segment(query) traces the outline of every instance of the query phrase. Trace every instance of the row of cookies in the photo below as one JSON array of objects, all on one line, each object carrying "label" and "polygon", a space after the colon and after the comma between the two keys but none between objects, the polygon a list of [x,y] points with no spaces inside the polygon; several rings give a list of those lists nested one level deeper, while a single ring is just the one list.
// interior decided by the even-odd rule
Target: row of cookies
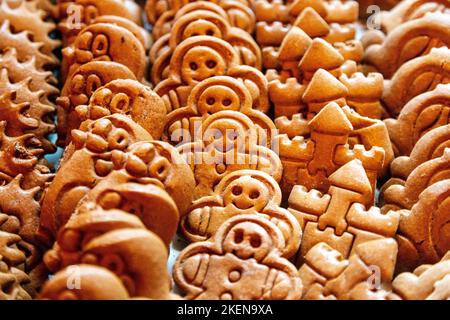
[{"label": "row of cookies", "polygon": [[[191,170],[174,148],[166,143],[158,141],[164,129],[166,110],[162,101],[145,82],[146,64],[148,44],[145,31],[129,18],[133,17],[128,1],[112,1],[104,7],[106,15],[102,15],[104,0],[93,4],[85,1],[64,2],[60,1],[53,12],[60,21],[58,25],[62,35],[64,44],[61,77],[65,82],[58,100],[58,125],[60,144],[66,147],[53,180],[46,189],[42,198],[38,230],[34,230],[35,238],[45,248],[50,249],[44,256],[42,265],[53,275],[43,286],[40,297],[54,299],[76,299],[141,298],[164,299],[176,298],[171,293],[171,280],[166,270],[170,243],[177,229],[179,222],[191,201],[194,187],[194,179]],[[68,25],[73,17],[64,15],[73,11],[83,13],[78,30]]]},{"label": "row of cookies", "polygon": [[[160,52],[154,55],[168,60],[168,77],[156,85],[155,90],[164,100],[169,110],[164,139],[175,145],[191,166],[196,180],[194,199],[180,225],[181,234],[192,244],[182,251],[174,267],[174,279],[188,299],[297,299],[301,297],[301,282],[294,265],[288,260],[295,255],[299,247],[301,232],[300,225],[293,215],[281,207],[282,195],[279,185],[283,165],[273,148],[275,125],[265,112],[269,112],[268,83],[261,71],[259,48],[248,34],[238,39],[245,31],[226,26],[227,20],[210,10],[220,11],[220,7],[212,3],[200,1],[185,5],[178,12],[191,11],[187,14],[177,14],[170,29],[170,33],[158,39],[150,51]],[[168,41],[174,47],[161,51],[159,42]],[[234,289],[225,290],[226,281],[232,281]],[[263,293],[257,290],[261,286],[267,286]],[[153,65],[155,71],[159,71],[159,63]],[[247,48],[258,48],[251,51]]]},{"label": "row of cookies", "polygon": [[52,180],[51,165],[44,157],[54,153],[56,149],[50,136],[55,128],[52,117],[55,110],[55,98],[59,93],[57,81],[52,72],[58,68],[60,62],[54,52],[60,45],[60,41],[54,38],[55,24],[49,11],[46,11],[42,1],[21,1],[1,0],[0,6],[0,107],[2,111],[0,117],[0,267],[0,299],[31,299],[45,279],[45,271],[41,262],[44,249],[36,238],[36,232],[39,226],[40,202],[44,190]]}]

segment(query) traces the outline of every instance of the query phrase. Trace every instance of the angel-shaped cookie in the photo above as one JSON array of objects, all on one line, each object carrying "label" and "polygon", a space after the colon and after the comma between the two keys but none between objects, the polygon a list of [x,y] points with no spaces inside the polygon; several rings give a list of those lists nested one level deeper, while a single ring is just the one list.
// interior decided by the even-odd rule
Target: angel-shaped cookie
[{"label": "angel-shaped cookie", "polygon": [[277,226],[265,218],[254,215],[239,215],[228,220],[219,228],[215,236],[211,240],[192,244],[182,251],[175,264],[173,276],[178,286],[187,294],[186,298],[191,299],[253,300],[291,300],[300,299],[302,292],[302,285],[296,269],[290,262],[281,256],[285,246],[285,241],[281,231]]}]

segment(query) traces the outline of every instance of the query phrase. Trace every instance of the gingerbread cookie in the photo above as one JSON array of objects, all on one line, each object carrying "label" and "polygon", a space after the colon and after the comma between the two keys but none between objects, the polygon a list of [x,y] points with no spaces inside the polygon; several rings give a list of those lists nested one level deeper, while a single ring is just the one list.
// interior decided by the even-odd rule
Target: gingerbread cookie
[{"label": "gingerbread cookie", "polygon": [[438,262],[433,265],[423,265],[417,268],[411,273],[402,273],[395,278],[392,284],[395,294],[401,298],[407,300],[448,300],[450,296],[449,287],[450,261],[450,254],[448,253]]},{"label": "gingerbread cookie", "polygon": [[179,17],[171,28],[170,34],[165,35],[157,40],[154,47],[152,48],[153,52],[151,56],[155,57],[153,62],[152,73],[152,81],[156,84],[164,79],[168,72],[171,57],[176,47],[184,40],[192,36],[204,35],[213,36],[224,40],[230,43],[235,49],[240,59],[240,64],[252,66],[260,70],[262,65],[261,54],[259,47],[250,35],[241,29],[231,27],[227,20],[214,12],[205,10],[196,10]]},{"label": "gingerbread cookie", "polygon": [[[10,1],[2,1],[0,4],[0,23],[4,23],[7,19],[16,33],[25,32],[31,35],[34,42],[39,43],[40,51],[44,54],[50,57],[51,61],[56,64],[57,59],[53,52],[54,50],[60,46],[60,41],[50,37],[50,33],[56,29],[56,26],[53,22],[45,21],[45,13],[43,10],[33,9],[26,5],[26,1],[21,1],[20,5],[16,7],[10,7]],[[21,48],[20,44],[17,48]]]},{"label": "gingerbread cookie", "polygon": [[302,283],[294,266],[287,260],[281,257],[281,253],[285,244],[283,235],[276,225],[264,218],[253,215],[241,215],[227,220],[218,230],[212,240],[192,244],[182,251],[175,264],[173,275],[176,283],[187,294],[186,299],[254,300],[264,300],[268,299],[281,300],[291,300],[300,299],[302,292]]},{"label": "gingerbread cookie", "polygon": [[0,231],[0,300],[31,300],[32,298],[29,292],[28,286],[30,282],[30,279],[27,274],[20,269],[22,264],[25,262],[25,256],[23,252],[18,249],[18,245],[21,239],[20,236],[6,232]]},{"label": "gingerbread cookie", "polygon": [[[398,179],[405,181],[414,169],[426,162],[432,159],[442,156],[446,148],[450,146],[450,125],[436,128],[430,131],[417,141],[409,156],[403,156],[395,158],[391,165],[391,172],[392,180]],[[392,183],[388,182],[384,185],[388,186]],[[382,189],[383,192],[384,187]]]},{"label": "gingerbread cookie", "polygon": [[261,145],[258,141],[258,132],[254,123],[245,115],[237,111],[220,111],[208,117],[202,122],[200,131],[198,137],[194,137],[194,142],[186,143],[178,147],[179,151],[190,165],[196,178],[196,185],[194,193],[194,199],[213,194],[214,188],[224,176],[231,172],[244,169],[251,169],[264,171],[274,177],[278,182],[281,177],[282,169],[281,162],[277,154],[272,150],[267,147]]},{"label": "gingerbread cookie", "polygon": [[417,202],[421,193],[429,186],[439,181],[450,178],[450,148],[446,148],[441,156],[429,160],[421,164],[411,172],[405,181],[388,181],[389,186],[383,188],[382,194],[384,205],[382,209],[385,211],[395,209],[411,209],[413,205]]},{"label": "gingerbread cookie", "polygon": [[124,1],[120,0],[107,0],[103,1],[87,0],[73,0],[71,1],[60,1],[58,4],[58,20],[59,18],[58,28],[62,34],[64,42],[64,46],[70,45],[75,39],[79,32],[87,26],[93,23],[98,18],[104,16],[113,16],[122,17],[135,23],[140,24],[141,18],[134,13],[132,7],[126,6],[131,2],[128,0]]},{"label": "gingerbread cookie", "polygon": [[290,258],[295,254],[299,247],[301,235],[301,229],[294,217],[286,210],[280,207],[282,198],[281,191],[276,181],[266,173],[254,170],[242,170],[231,173],[224,177],[215,188],[213,195],[201,198],[193,203],[187,216],[182,219],[181,226],[181,230],[187,239],[191,241],[204,241],[213,236],[224,222],[233,216],[245,214],[254,214],[266,218],[275,224],[282,232],[285,239],[285,247],[282,253],[284,257]]},{"label": "gingerbread cookie", "polygon": [[[175,142],[179,142],[179,131],[183,130],[192,138],[197,136],[196,128],[201,129],[199,124],[211,115],[221,111],[238,111],[249,117],[255,124],[259,130],[258,134],[263,139],[262,144],[270,146],[275,126],[269,117],[262,112],[253,108],[261,107],[265,105],[266,101],[258,88],[256,96],[245,86],[246,82],[238,80],[228,76],[216,76],[202,81],[194,87],[189,96],[186,107],[180,108],[169,113],[167,121],[164,140]],[[187,136],[183,140],[191,141]]]},{"label": "gingerbread cookie", "polygon": [[33,58],[22,60],[19,54],[15,48],[11,48],[0,54],[0,68],[7,70],[10,81],[16,83],[23,81],[27,83],[31,91],[42,91],[43,93],[41,98],[43,103],[47,105],[53,106],[54,104],[53,98],[59,94],[59,91],[57,87],[57,81],[52,72],[41,70],[37,63],[37,59]]},{"label": "gingerbread cookie", "polygon": [[[388,11],[384,11],[380,12],[377,20],[380,24],[383,30],[389,33],[402,24],[408,21],[420,18],[427,14],[429,12],[439,12],[448,13],[450,8],[450,4],[446,1],[411,0],[403,1],[392,0],[386,3],[392,4],[389,7],[393,4],[397,4],[395,7]],[[389,8],[382,7],[383,10],[385,10]]]},{"label": "gingerbread cookie", "polygon": [[213,76],[226,75],[231,68],[239,65],[239,58],[232,46],[225,41],[211,36],[195,36],[187,39],[181,42],[174,51],[170,61],[170,71],[167,79],[159,83],[155,88],[155,92],[164,100],[168,112],[185,106],[191,90],[197,83]]},{"label": "gingerbread cookie", "polygon": [[10,80],[8,69],[2,69],[0,72],[0,104],[6,109],[4,114],[0,117],[9,122],[9,130],[17,124],[15,131],[23,129],[23,133],[33,133],[41,142],[44,150],[48,153],[54,153],[55,147],[49,139],[48,135],[54,131],[55,127],[51,120],[52,115],[56,108],[53,104],[45,104],[44,92],[40,91],[30,91],[30,85],[31,79],[29,78],[23,80],[15,83]]},{"label": "gingerbread cookie", "polygon": [[[369,179],[373,191],[376,187],[377,176],[382,176],[388,167],[385,163],[386,151],[378,146],[383,140],[374,138],[385,136],[374,134],[375,131],[383,133],[384,129],[367,118],[359,119],[364,121],[354,121],[359,118],[349,120],[348,116],[353,116],[348,107],[342,108],[334,102],[324,107],[310,122],[300,116],[295,117],[291,120],[284,118],[277,119],[276,124],[282,134],[278,136],[279,152],[284,169],[281,185],[284,196],[288,196],[294,185],[303,185],[310,189],[318,189],[326,193],[329,186],[329,176],[339,168],[352,160],[357,159],[361,161]],[[374,132],[370,133],[370,126],[364,129],[360,124],[367,121],[373,125]],[[292,125],[293,139],[284,133]],[[309,131],[310,138],[306,139],[300,134],[307,135]],[[352,121],[356,124],[354,128]],[[302,133],[297,132],[302,129]]]}]

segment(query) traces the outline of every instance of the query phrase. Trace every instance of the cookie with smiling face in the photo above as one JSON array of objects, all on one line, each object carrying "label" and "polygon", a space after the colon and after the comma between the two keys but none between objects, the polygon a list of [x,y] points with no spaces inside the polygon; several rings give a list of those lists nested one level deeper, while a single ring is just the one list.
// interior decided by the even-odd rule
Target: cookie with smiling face
[{"label": "cookie with smiling face", "polygon": [[282,233],[276,225],[263,217],[252,215],[239,215],[228,220],[219,228],[215,236],[210,240],[192,244],[182,251],[175,264],[173,275],[176,283],[186,294],[187,299],[255,300],[291,300],[299,299],[302,294],[302,284],[297,271],[291,263],[281,256],[285,248],[285,241]]},{"label": "cookie with smiling face", "polygon": [[248,214],[252,214],[266,218],[275,224],[282,232],[285,239],[286,247],[282,252],[284,257],[291,257],[299,247],[301,235],[301,230],[299,225],[294,216],[284,209],[280,207],[281,201],[281,191],[277,183],[272,177],[265,173],[254,170],[242,170],[231,173],[223,178],[216,187],[213,195],[202,198],[194,202],[188,214],[181,222],[181,230],[188,240],[193,241],[200,241],[205,240],[213,236],[224,222],[230,218],[239,215]]}]

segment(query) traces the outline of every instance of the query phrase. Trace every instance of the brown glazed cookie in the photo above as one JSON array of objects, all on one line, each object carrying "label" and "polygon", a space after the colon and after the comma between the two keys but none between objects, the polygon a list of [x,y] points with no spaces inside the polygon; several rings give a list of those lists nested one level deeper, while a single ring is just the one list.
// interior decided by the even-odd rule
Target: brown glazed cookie
[{"label": "brown glazed cookie", "polygon": [[258,143],[258,131],[254,123],[245,115],[238,111],[220,111],[206,118],[201,125],[201,131],[194,138],[194,142],[184,144],[178,147],[178,150],[190,165],[196,178],[196,184],[194,194],[194,199],[213,194],[214,188],[226,174],[239,170],[248,169],[259,170],[268,173],[277,181],[281,180],[282,168],[281,162],[276,152]]},{"label": "brown glazed cookie", "polygon": [[[286,118],[277,119],[276,124],[282,134],[278,136],[279,148],[279,153],[284,169],[281,185],[284,197],[288,197],[293,185],[302,185],[310,189],[316,189],[326,192],[329,186],[329,176],[339,168],[352,160],[357,159],[361,161],[372,187],[372,192],[376,187],[377,177],[382,176],[388,167],[385,163],[386,150],[371,143],[378,144],[384,140],[378,138],[385,136],[376,134],[378,132],[383,132],[383,128],[375,124],[371,133],[370,126],[364,130],[356,130],[346,115],[352,115],[348,107],[342,108],[333,102],[326,106],[309,122],[302,117],[294,117],[291,121]],[[303,129],[303,135],[309,132],[310,138],[306,139],[296,131],[291,139],[287,134],[283,134],[289,126],[294,126],[299,129]],[[372,204],[374,199],[374,192],[372,194]]]},{"label": "brown glazed cookie", "polygon": [[152,91],[148,86],[144,85],[137,81],[128,79],[114,80],[99,88],[92,94],[88,105],[79,105],[74,110],[78,116],[79,122],[68,128],[68,132],[79,127],[82,122],[88,120],[96,120],[102,117],[117,113],[127,115],[149,132],[154,139],[160,139],[165,125],[166,117],[166,109],[161,98]]},{"label": "brown glazed cookie", "polygon": [[39,236],[44,243],[51,243],[51,239],[55,237],[57,232],[65,223],[73,213],[76,206],[83,196],[110,173],[113,169],[112,155],[114,150],[124,151],[134,142],[153,139],[148,132],[128,117],[120,114],[114,114],[86,124],[81,130],[72,130],[72,144],[67,147],[58,171],[64,174],[56,174],[55,179],[47,189],[42,202],[41,221]]},{"label": "brown glazed cookie", "polygon": [[173,276],[176,283],[187,294],[186,299],[256,300],[291,300],[300,299],[302,292],[302,283],[294,266],[287,260],[280,255],[285,245],[283,234],[276,225],[263,217],[252,215],[239,215],[228,220],[219,228],[216,234],[211,240],[192,244],[183,250],[175,263]]},{"label": "brown glazed cookie", "polygon": [[[397,27],[408,21],[420,18],[427,14],[429,12],[442,12],[447,13],[449,12],[450,4],[448,1],[439,1],[417,0],[411,0],[403,1],[391,0],[387,2],[398,3],[395,7],[388,11],[383,11],[379,13],[379,17],[377,17],[381,25],[382,29],[389,33]],[[389,8],[381,8],[385,10]]]},{"label": "brown glazed cookie", "polygon": [[96,185],[80,202],[79,209],[84,208],[86,203],[94,202],[106,209],[119,209],[137,215],[148,229],[156,233],[168,247],[176,232],[180,217],[186,213],[192,200],[193,189],[195,184],[193,175],[190,168],[172,146],[158,141],[149,142],[145,141],[136,143],[130,146],[126,152],[114,151],[112,157],[114,169],[110,174]]},{"label": "brown glazed cookie", "polygon": [[151,0],[146,2],[146,11],[149,22],[153,25],[152,35],[155,41],[169,32],[175,20],[187,14],[199,10],[206,10],[220,14],[224,18],[228,20],[233,27],[237,27],[249,33],[253,33],[255,26],[255,16],[247,1],[221,0],[214,0],[210,2],[202,1],[197,1],[191,2],[187,0],[176,1],[156,0]]},{"label": "brown glazed cookie", "polygon": [[[130,299],[129,295],[125,287],[119,278],[112,272],[105,268],[92,265],[82,264],[69,266],[52,276],[51,280],[46,282],[39,295],[39,299],[60,300],[126,300]],[[71,283],[69,289],[67,283]],[[77,277],[75,281],[73,277]]]},{"label": "brown glazed cookie", "polygon": [[397,156],[404,155],[409,155],[416,144],[422,137],[432,130],[438,127],[447,125],[450,121],[450,84],[438,84],[434,90],[423,93],[410,100],[402,109],[397,119],[387,119],[384,121],[388,130],[393,146]]},{"label": "brown glazed cookie", "polygon": [[310,190],[300,185],[295,186],[289,198],[289,210],[299,221],[304,234],[298,257],[297,264],[302,265],[309,250],[319,242],[325,242],[347,258],[353,253],[358,244],[366,242],[370,240],[394,238],[400,219],[399,213],[391,211],[383,215],[378,207],[371,207],[373,200],[373,191],[369,180],[360,161],[353,160],[340,168],[329,177],[330,186],[326,195],[314,189]]},{"label": "brown glazed cookie", "polygon": [[382,190],[382,197],[384,205],[381,210],[385,211],[395,209],[411,209],[412,207],[419,199],[420,194],[429,186],[439,181],[450,178],[450,148],[446,148],[442,155],[422,163],[411,172],[405,181],[388,181],[388,187],[384,187]]},{"label": "brown glazed cookie", "polygon": [[115,24],[107,23],[97,23],[84,28],[77,36],[73,44],[63,49],[62,76],[64,80],[72,75],[80,66],[92,61],[112,61],[126,66],[139,80],[143,79],[146,71],[146,63],[145,50],[141,42],[127,29]]},{"label": "brown glazed cookie", "polygon": [[[20,236],[18,244],[18,248],[23,256],[23,260],[20,264],[22,269],[29,275],[29,286],[35,289],[39,288],[43,281],[45,281],[46,275],[40,264],[42,259],[43,249],[37,239],[36,235],[39,225],[40,205],[38,201],[42,190],[39,186],[31,189],[24,189],[23,184],[24,179],[23,175],[19,174],[12,180],[2,179],[3,184],[0,188],[0,231],[9,233]],[[1,251],[0,253],[0,261],[1,259]]]},{"label": "brown glazed cookie", "polygon": [[234,216],[245,214],[252,214],[266,218],[275,224],[282,232],[285,239],[285,247],[282,253],[283,257],[290,258],[296,253],[300,244],[301,232],[300,226],[294,217],[287,210],[280,207],[282,198],[281,191],[276,181],[270,176],[264,172],[253,170],[241,170],[229,174],[223,178],[215,188],[213,195],[201,198],[193,203],[187,216],[182,219],[181,226],[181,230],[186,238],[191,242],[204,241],[215,235],[218,229],[225,221]]},{"label": "brown glazed cookie", "polygon": [[449,286],[450,264],[450,254],[448,253],[438,262],[433,265],[423,265],[417,268],[411,273],[403,273],[397,276],[392,283],[393,289],[396,295],[405,300],[448,300],[450,297]]},{"label": "brown glazed cookie", "polygon": [[97,89],[116,79],[129,79],[136,80],[135,75],[125,66],[116,62],[104,61],[93,61],[80,66],[73,72],[72,76],[66,81],[57,100],[58,126],[57,124],[58,138],[58,144],[65,147],[70,141],[70,132],[67,131],[67,128],[74,128],[80,123],[75,109],[80,105],[85,105],[89,103],[89,99]]},{"label": "brown glazed cookie", "polygon": [[[425,162],[443,155],[446,148],[450,147],[450,124],[436,128],[430,131],[417,141],[409,156],[403,156],[395,158],[391,165],[391,180],[399,179],[405,181],[413,170]],[[384,186],[388,187],[391,183],[387,182]],[[386,188],[383,186],[382,191]],[[398,184],[403,184],[399,182]]]},{"label": "brown glazed cookie", "polygon": [[18,82],[11,82],[7,68],[0,71],[0,104],[5,110],[5,114],[0,115],[0,119],[9,121],[8,130],[17,125],[15,130],[24,130],[23,133],[33,133],[40,141],[44,150],[48,153],[55,153],[55,147],[49,139],[48,135],[54,131],[55,127],[51,118],[53,113],[56,109],[53,104],[46,104],[43,91],[31,91],[30,88],[31,77]]},{"label": "brown glazed cookie", "polygon": [[152,40],[148,32],[144,28],[130,20],[126,18],[120,16],[114,15],[102,15],[93,20],[93,24],[100,23],[107,23],[116,25],[124,28],[128,30],[139,40],[147,53],[152,45]]},{"label": "brown glazed cookie", "polygon": [[192,36],[206,35],[216,37],[224,40],[231,44],[235,49],[240,59],[240,64],[247,65],[260,69],[262,65],[260,48],[253,39],[251,35],[240,29],[231,27],[226,18],[221,17],[220,15],[210,11],[204,10],[196,10],[180,17],[175,21],[171,29],[170,33],[158,39],[152,49],[154,52],[150,55],[158,58],[153,61],[152,74],[152,80],[155,85],[167,75],[171,57],[176,47],[184,40]]},{"label": "brown glazed cookie", "polygon": [[7,70],[10,81],[16,83],[23,81],[27,82],[28,86],[31,91],[43,91],[43,96],[41,97],[43,104],[54,106],[53,98],[59,94],[59,91],[57,87],[57,80],[52,73],[53,72],[41,70],[36,63],[37,61],[34,57],[26,60],[22,61],[15,48],[11,48],[0,54],[0,68]]},{"label": "brown glazed cookie", "polygon": [[375,44],[366,48],[365,59],[366,63],[373,66],[387,78],[391,78],[395,73],[404,63],[417,57],[428,54],[432,48],[437,47],[450,46],[450,22],[447,14],[438,13],[433,14],[428,14],[421,18],[406,22],[389,33],[382,44]]},{"label": "brown glazed cookie", "polygon": [[450,250],[450,233],[449,228],[450,222],[450,218],[448,214],[450,211],[450,180],[446,179],[435,183],[429,186],[420,194],[416,203],[412,206],[411,210],[405,210],[401,211],[401,218],[397,236],[397,240],[399,244],[399,253],[397,269],[399,271],[411,270],[422,264],[431,263],[435,263]]},{"label": "brown glazed cookie", "polygon": [[198,83],[210,77],[222,75],[226,75],[232,67],[238,66],[239,62],[239,58],[232,46],[226,41],[210,36],[193,36],[181,42],[174,51],[170,63],[170,69],[168,78],[158,84],[155,88],[155,92],[164,100],[168,112],[185,106],[191,90]]},{"label": "brown glazed cookie", "polygon": [[299,274],[304,285],[304,289],[303,300],[385,300],[389,294],[391,282],[393,278],[397,255],[397,243],[392,239],[382,239],[378,240],[373,240],[357,245],[353,253],[348,258],[325,242],[321,242],[317,244],[309,250],[305,257],[305,263],[299,268]]},{"label": "brown glazed cookie", "polygon": [[168,252],[164,244],[157,235],[147,230],[137,217],[126,213],[120,210],[106,210],[95,208],[95,204],[90,209],[73,216],[59,234],[54,249],[48,252],[45,257],[45,263],[53,272],[70,265],[85,264],[101,266],[114,273],[121,281],[131,297],[143,297],[155,299],[167,299],[170,295],[170,278],[166,268]]},{"label": "brown glazed cookie", "polygon": [[26,1],[21,1],[21,5],[14,8],[10,6],[9,1],[2,1],[0,4],[0,23],[4,23],[5,20],[8,20],[13,30],[17,33],[25,31],[31,36],[33,42],[40,43],[40,51],[44,54],[50,57],[52,61],[57,61],[56,57],[53,53],[54,50],[60,46],[60,41],[50,37],[50,33],[56,29],[56,26],[53,22],[45,21],[46,13],[42,10],[32,10],[26,3]]},{"label": "brown glazed cookie", "polygon": [[[227,76],[216,76],[204,80],[196,85],[190,93],[186,106],[173,111],[169,113],[167,120],[164,139],[171,142],[179,142],[179,130],[185,130],[190,135],[191,139],[186,137],[184,140],[191,141],[192,137],[195,137],[199,128],[199,124],[211,115],[224,110],[238,111],[249,117],[257,126],[261,137],[265,136],[267,140],[266,145],[270,145],[275,126],[270,118],[256,108],[264,106],[266,102],[259,89],[251,91],[245,86],[246,82]],[[265,82],[262,89],[266,88]],[[247,81],[248,86],[251,82]]]},{"label": "brown glazed cookie", "polygon": [[24,31],[15,34],[11,29],[10,20],[6,20],[0,24],[0,51],[3,52],[14,49],[16,52],[18,59],[22,62],[32,60],[32,64],[36,69],[41,70],[45,68],[55,68],[59,64],[58,60],[41,52],[41,43],[30,41],[28,32]]},{"label": "brown glazed cookie", "polygon": [[46,184],[53,176],[50,172],[49,168],[42,163],[41,158],[44,152],[40,141],[31,133],[15,137],[9,136],[5,133],[7,125],[4,120],[0,125],[0,173],[3,181],[10,182],[13,178],[22,173],[23,177],[22,187],[26,189],[31,189],[37,187],[44,188]]},{"label": "brown glazed cookie", "polygon": [[339,80],[346,86],[348,91],[346,99],[347,105],[354,109],[359,114],[362,116],[374,119],[381,119],[384,115],[385,111],[381,103],[381,97],[382,99],[384,81],[383,76],[379,73],[369,73],[367,76],[360,72],[356,72],[349,77],[344,73],[340,76]]},{"label": "brown glazed cookie", "polygon": [[20,236],[11,233],[0,231],[0,300],[30,300],[33,298],[30,294],[28,286],[30,282],[28,275],[21,270],[21,266],[25,261],[25,254],[17,248],[21,239]]},{"label": "brown glazed cookie", "polygon": [[447,83],[450,76],[450,49],[444,47],[439,48],[432,48],[429,54],[411,60],[405,63],[397,70],[392,79],[387,82],[383,94],[383,101],[389,112],[394,116],[398,115],[406,104],[415,97],[421,94],[434,89],[441,83]]},{"label": "brown glazed cookie", "polygon": [[70,45],[75,39],[79,32],[87,26],[93,23],[98,17],[105,16],[115,16],[122,17],[135,23],[140,24],[141,20],[140,17],[135,17],[135,15],[126,4],[131,1],[113,0],[105,0],[101,1],[91,0],[76,0],[72,1],[59,1],[57,9],[58,13],[58,28],[62,34],[64,46]]}]

